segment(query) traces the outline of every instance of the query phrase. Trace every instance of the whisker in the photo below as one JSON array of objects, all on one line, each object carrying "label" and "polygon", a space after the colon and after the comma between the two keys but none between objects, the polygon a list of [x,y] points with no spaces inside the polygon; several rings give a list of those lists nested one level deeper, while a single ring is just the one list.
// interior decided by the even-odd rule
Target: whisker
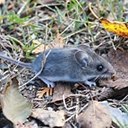
[{"label": "whisker", "polygon": [[94,80],[96,81],[99,77],[100,79],[100,75],[98,75]]}]

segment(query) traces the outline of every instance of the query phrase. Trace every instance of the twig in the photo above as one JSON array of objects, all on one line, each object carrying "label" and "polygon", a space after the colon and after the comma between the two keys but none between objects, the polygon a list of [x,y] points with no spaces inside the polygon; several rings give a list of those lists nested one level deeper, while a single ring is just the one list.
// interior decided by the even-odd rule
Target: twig
[{"label": "twig", "polygon": [[68,110],[71,110],[75,108],[75,106],[68,108],[65,101],[65,96],[63,94],[63,98],[64,108],[65,106],[66,110],[70,111]]},{"label": "twig", "polygon": [[82,29],[81,29],[77,31],[76,31],[73,33],[69,34],[69,35],[64,37],[63,39],[66,39],[76,34],[86,30],[86,28]]},{"label": "twig", "polygon": [[22,13],[25,8],[30,2],[30,0],[27,0],[20,9],[17,13],[19,15]]},{"label": "twig", "polygon": [[99,20],[100,20],[100,19],[94,12],[92,8],[92,3],[89,3],[88,7],[89,5],[89,9],[93,15],[93,16]]},{"label": "twig", "polygon": [[0,80],[0,82],[1,82],[6,79],[8,79],[6,78],[10,76],[8,73],[7,75],[2,77]]},{"label": "twig", "polygon": [[75,116],[77,120],[80,108],[79,103],[79,98],[77,96],[76,101],[76,113],[75,111],[76,115]]}]

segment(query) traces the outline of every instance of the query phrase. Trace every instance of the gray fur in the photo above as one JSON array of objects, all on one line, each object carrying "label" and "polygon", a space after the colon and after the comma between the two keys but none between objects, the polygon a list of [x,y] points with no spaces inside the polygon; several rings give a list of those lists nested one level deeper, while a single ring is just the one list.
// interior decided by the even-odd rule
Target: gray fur
[{"label": "gray fur", "polygon": [[[80,82],[88,84],[89,84],[89,86],[95,85],[94,84],[97,79],[107,78],[112,76],[115,72],[115,71],[110,63],[100,56],[98,55],[91,49],[87,46],[83,45],[73,48],[74,47],[65,48],[60,48],[52,49],[40,54],[39,56],[35,58],[35,60],[31,63],[26,64],[26,63],[14,60],[7,57],[1,53],[0,54],[0,58],[2,58],[14,64],[16,64],[23,67],[29,68],[30,68],[32,72],[36,74],[40,71],[42,67],[42,63],[44,63],[43,68],[41,72],[37,77],[44,81],[47,85],[52,87],[54,86],[54,82],[60,81],[71,82]],[[97,69],[97,65],[100,65],[101,63],[104,67],[104,70],[100,72]],[[47,58],[46,56],[47,54]],[[45,60],[46,58],[46,62]]]}]

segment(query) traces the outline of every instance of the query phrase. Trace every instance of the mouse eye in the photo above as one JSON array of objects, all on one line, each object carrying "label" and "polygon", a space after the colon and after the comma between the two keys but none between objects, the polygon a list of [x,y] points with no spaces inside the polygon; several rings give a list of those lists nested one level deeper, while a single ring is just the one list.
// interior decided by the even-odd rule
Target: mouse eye
[{"label": "mouse eye", "polygon": [[104,68],[103,65],[102,66],[101,64],[97,66],[97,70],[100,72],[103,71]]}]

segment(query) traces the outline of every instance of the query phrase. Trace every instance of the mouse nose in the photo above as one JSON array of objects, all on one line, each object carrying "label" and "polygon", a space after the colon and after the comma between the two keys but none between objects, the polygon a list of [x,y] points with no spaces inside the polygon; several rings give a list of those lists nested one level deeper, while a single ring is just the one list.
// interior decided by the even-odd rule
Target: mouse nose
[{"label": "mouse nose", "polygon": [[113,67],[110,71],[111,76],[114,77],[116,74],[116,72],[114,68]]}]

